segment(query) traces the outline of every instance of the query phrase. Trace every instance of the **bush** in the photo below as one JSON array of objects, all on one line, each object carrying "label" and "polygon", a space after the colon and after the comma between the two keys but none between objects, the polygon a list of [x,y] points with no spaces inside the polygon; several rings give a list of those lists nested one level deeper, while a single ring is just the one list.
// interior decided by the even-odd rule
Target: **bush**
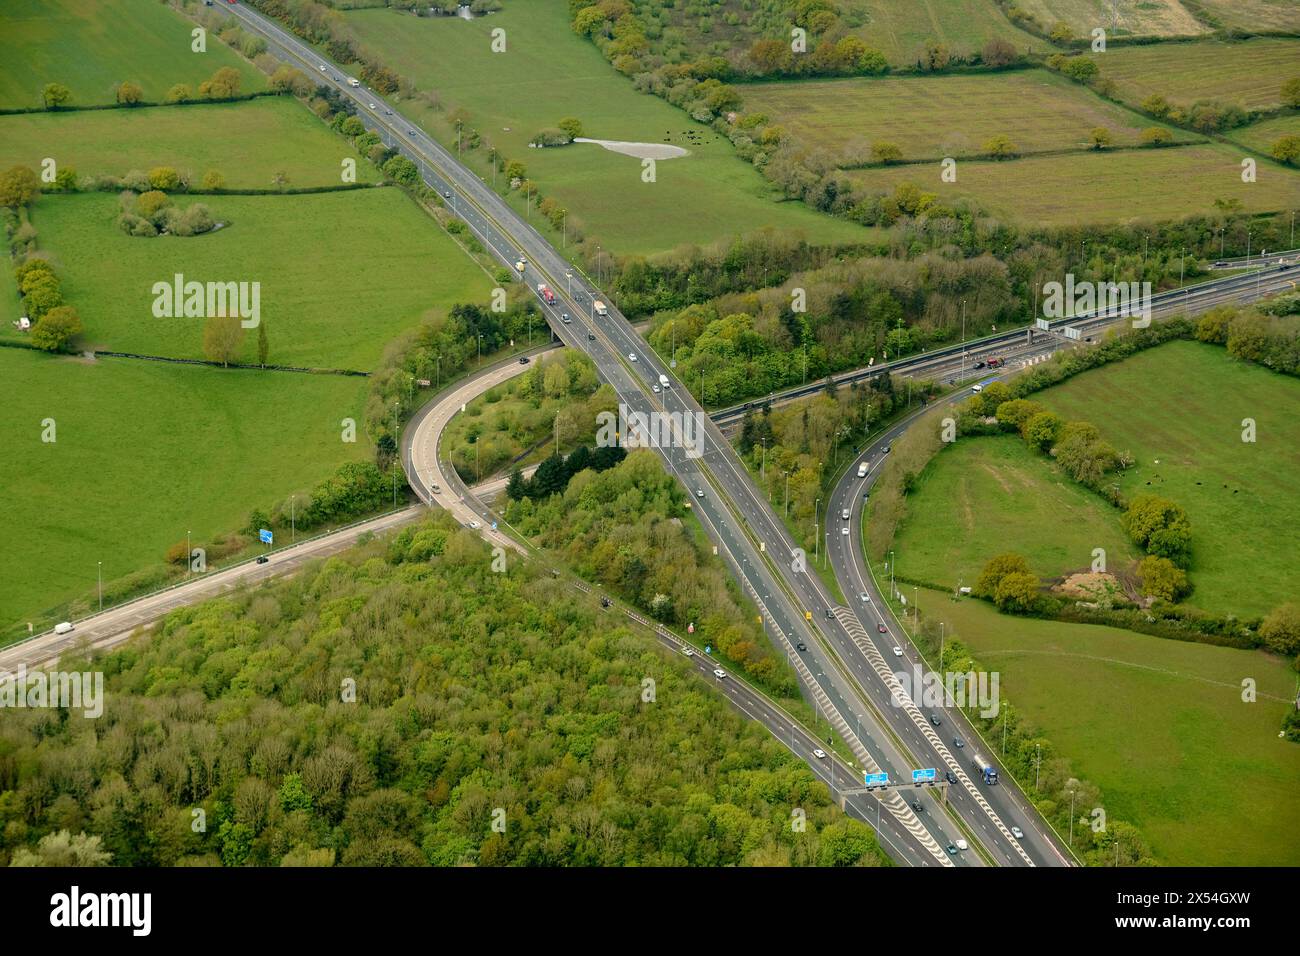
[{"label": "bush", "polygon": [[1167,558],[1179,567],[1185,567],[1190,557],[1191,535],[1190,523],[1183,509],[1171,501],[1155,495],[1143,494],[1133,499],[1121,520],[1122,527],[1132,540],[1150,554]]},{"label": "bush", "polygon": [[997,590],[1004,578],[1014,574],[1030,574],[1027,559],[1016,553],[1008,552],[993,557],[985,565],[972,590],[973,594],[980,597],[994,598]]},{"label": "bush", "polygon": [[32,329],[31,340],[36,347],[51,352],[63,351],[72,338],[82,332],[82,323],[75,309],[70,306],[62,305],[49,310],[36,324]]},{"label": "bush", "polygon": [[1186,596],[1191,590],[1186,573],[1175,565],[1167,558],[1150,555],[1142,560],[1139,564],[1137,573],[1142,584],[1143,594],[1172,603]]},{"label": "bush", "polygon": [[1269,649],[1288,656],[1300,653],[1300,604],[1287,603],[1277,607],[1266,616],[1259,629],[1259,635]]}]

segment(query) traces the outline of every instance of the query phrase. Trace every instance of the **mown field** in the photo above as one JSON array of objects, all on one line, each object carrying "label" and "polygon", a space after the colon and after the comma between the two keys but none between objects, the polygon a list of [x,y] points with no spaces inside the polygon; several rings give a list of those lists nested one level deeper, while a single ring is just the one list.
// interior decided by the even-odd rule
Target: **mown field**
[{"label": "mown field", "polygon": [[1117,3],[1113,0],[1018,0],[1017,5],[1049,28],[1059,22],[1067,23],[1077,36],[1089,37],[1093,29],[1100,27],[1106,30],[1108,36],[1194,36],[1206,33],[1210,29],[1202,23],[1178,0],[1142,0]]},{"label": "mown field", "polygon": [[[1045,69],[998,74],[832,80],[747,85],[742,89],[745,111],[764,113],[789,131],[801,145],[825,149],[849,165],[869,160],[869,146],[882,141],[898,145],[905,159],[940,159],[946,156],[971,156],[984,152],[984,144],[995,135],[1006,134],[1025,153],[1086,148],[1093,127],[1110,129],[1117,145],[1137,145],[1140,131],[1153,122],[1096,96]],[[1171,129],[1177,139],[1192,139],[1191,133]]]},{"label": "mown field", "polygon": [[1254,109],[1274,108],[1280,105],[1281,86],[1287,80],[1300,74],[1300,39],[1263,38],[1236,42],[1211,40],[1194,42],[1108,48],[1105,53],[1091,55],[1101,68],[1101,75],[1117,83],[1117,95],[1127,103],[1137,104],[1151,94],[1161,94],[1171,103],[1187,105],[1202,99],[1220,100]]},{"label": "mown field", "polygon": [[[435,90],[447,111],[461,107],[471,114],[466,128],[479,130],[485,141],[480,158],[468,161],[490,180],[486,143],[497,146],[507,157],[523,161],[544,196],[552,197],[606,249],[620,253],[650,253],[688,242],[703,244],[770,225],[820,243],[856,242],[874,234],[859,226],[818,213],[800,203],[782,202],[756,169],[736,156],[728,142],[662,100],[634,90],[631,81],[616,74],[595,47],[572,32],[563,4],[510,4],[503,12],[471,21],[449,18],[416,18],[384,9],[360,10],[345,15],[363,42],[385,51],[385,62],[421,90]],[[536,132],[566,117],[577,117],[592,138],[658,143],[668,139],[691,150],[691,156],[658,162],[655,182],[643,182],[641,160],[586,143],[536,151],[526,146]],[[401,104],[413,119],[455,146],[445,114],[417,99]],[[507,53],[492,53],[490,32],[499,28],[507,31]],[[703,138],[700,146],[687,142],[685,132],[692,129]]]},{"label": "mown field", "polygon": [[926,43],[934,39],[945,43],[955,52],[966,53],[977,51],[991,38],[1006,39],[1022,50],[1048,51],[1050,44],[1014,26],[992,0],[841,0],[841,8],[866,19],[866,23],[849,30],[883,53],[895,65],[907,65],[915,62]]},{"label": "mown field", "polygon": [[1241,29],[1257,31],[1277,31],[1300,32],[1300,6],[1292,0],[1197,0],[1200,6],[1217,22],[1216,26],[1226,29]]},{"label": "mown field", "polygon": [[1046,579],[1089,569],[1095,548],[1105,548],[1109,570],[1122,571],[1140,557],[1120,527],[1120,513],[1091,492],[1070,481],[1016,436],[962,438],[936,456],[921,474],[916,487],[908,496],[908,511],[893,545],[899,575],[956,589],[959,584],[973,585],[987,560],[1009,550],[1025,555],[1033,572]]},{"label": "mown field", "polygon": [[1242,128],[1230,131],[1227,135],[1232,140],[1265,154],[1271,154],[1272,145],[1278,140],[1287,135],[1300,135],[1300,112],[1259,122]]},{"label": "mown field", "polygon": [[[1108,627],[1056,623],[1001,615],[984,602],[967,599],[954,602],[935,592],[921,603],[965,643],[983,664],[1000,672],[1002,693],[1072,761],[1074,771],[1102,788],[1108,813],[1137,824],[1162,864],[1192,866],[1299,865],[1300,847],[1292,837],[1300,820],[1300,748],[1278,737],[1279,725],[1294,696],[1295,675],[1285,662],[1259,652],[1172,641]],[[1257,681],[1258,699],[1253,704],[1241,701],[1241,681],[1248,677]]]},{"label": "mown field", "polygon": [[[80,175],[118,175],[165,165],[187,174],[196,188],[208,170],[220,171],[228,188],[274,188],[273,176],[283,171],[291,188],[340,185],[343,158],[355,160],[357,182],[374,182],[381,178],[378,170],[355,151],[346,139],[330,131],[319,119],[288,96],[237,103],[155,107],[142,109],[28,114],[0,116],[0,168],[20,163],[39,170],[44,157],[54,158],[60,169],[71,165]],[[213,133],[229,129],[230,135]]]},{"label": "mown field", "polygon": [[[96,347],[143,354],[203,358],[203,319],[153,317],[153,284],[178,274],[197,281],[259,281],[261,320],[267,327],[270,364],[370,370],[386,344],[431,309],[459,302],[485,302],[494,283],[408,197],[393,187],[348,192],[281,196],[202,196],[216,219],[230,224],[215,233],[190,238],[126,236],[117,226],[118,197],[103,194],[43,197],[33,215],[41,248],[51,253],[62,279],[65,298],[79,309],[86,327],[85,342]],[[244,362],[257,359],[257,331],[249,330],[242,343]]]},{"label": "mown field", "polygon": [[43,86],[51,82],[62,83],[73,92],[72,106],[115,103],[115,88],[125,80],[140,84],[146,101],[159,102],[174,84],[185,83],[194,88],[222,67],[233,67],[243,76],[242,92],[266,89],[266,80],[259,72],[214,36],[208,35],[205,53],[191,52],[193,22],[155,0],[7,0],[0,9],[0,108],[41,107]]},{"label": "mown field", "polygon": [[912,182],[944,198],[969,195],[996,214],[1037,224],[1062,226],[1079,223],[1126,222],[1215,213],[1215,199],[1238,199],[1246,211],[1273,211],[1294,207],[1300,200],[1300,174],[1270,163],[1260,163],[1256,183],[1242,183],[1239,153],[1231,148],[1214,145],[1196,145],[1155,150],[1145,149],[1106,153],[1089,152],[1062,156],[1032,157],[1011,161],[958,163],[956,184],[941,183],[939,164],[850,171],[845,175],[872,188],[889,192],[904,182]]},{"label": "mown field", "polygon": [[[1152,491],[1179,503],[1187,512],[1193,527],[1193,559],[1189,573],[1196,589],[1187,602],[1217,613],[1262,614],[1300,593],[1300,568],[1297,564],[1294,529],[1300,526],[1300,502],[1295,493],[1295,477],[1300,471],[1300,423],[1294,412],[1300,405],[1300,381],[1228,358],[1221,348],[1189,342],[1174,342],[1082,375],[1034,397],[1066,417],[1089,419],[1116,448],[1132,450],[1138,461],[1118,482],[1126,496]],[[1257,441],[1242,442],[1243,420],[1256,421]]]},{"label": "mown field", "polygon": [[[0,481],[7,493],[6,546],[0,550],[0,627],[24,620],[69,600],[95,595],[97,562],[102,561],[105,582],[162,561],[167,549],[191,531],[196,543],[243,526],[254,507],[267,509],[297,490],[307,491],[342,463],[372,454],[362,430],[353,444],[341,441],[341,420],[347,416],[362,422],[366,382],[352,377],[228,370],[119,359],[92,361],[0,347],[0,381],[9,404],[22,403],[26,413],[0,417]],[[42,420],[55,419],[57,442],[41,443]]]}]

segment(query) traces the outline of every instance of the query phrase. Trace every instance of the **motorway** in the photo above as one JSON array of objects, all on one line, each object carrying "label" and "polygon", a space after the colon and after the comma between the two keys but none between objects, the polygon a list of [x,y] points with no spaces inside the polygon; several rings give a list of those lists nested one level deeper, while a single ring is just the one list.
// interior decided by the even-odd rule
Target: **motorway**
[{"label": "motorway", "polygon": [[[595,299],[609,300],[479,178],[372,92],[351,90],[340,77],[335,88],[358,105],[358,114],[386,143],[414,160],[427,184],[449,198],[451,207],[502,264],[526,260],[525,282],[546,281],[559,297],[555,305],[541,304],[560,340],[591,355],[601,376],[634,414],[668,413],[668,438],[654,443],[669,469],[689,491],[703,526],[759,610],[773,643],[787,654],[813,700],[854,753],[861,769],[887,771],[893,780],[910,780],[910,769],[930,767],[954,773],[964,794],[952,803],[960,816],[960,830],[943,813],[916,814],[895,791],[889,791],[886,808],[937,863],[951,865],[941,846],[962,831],[978,839],[996,864],[1065,865],[1065,855],[1041,820],[1026,814],[1013,786],[982,788],[973,783],[924,715],[909,700],[893,706],[896,678],[853,607],[836,607],[819,578],[786,564],[795,557],[793,542],[732,451],[726,439],[683,388],[673,386],[656,396],[650,388],[663,371],[625,318],[613,307],[598,319],[594,309]],[[321,58],[277,25],[240,6],[236,13],[246,26],[266,39],[272,53],[312,73]],[[697,422],[703,437],[703,456],[694,456],[689,431]],[[1016,839],[1009,826],[1021,825],[1028,835]]]}]

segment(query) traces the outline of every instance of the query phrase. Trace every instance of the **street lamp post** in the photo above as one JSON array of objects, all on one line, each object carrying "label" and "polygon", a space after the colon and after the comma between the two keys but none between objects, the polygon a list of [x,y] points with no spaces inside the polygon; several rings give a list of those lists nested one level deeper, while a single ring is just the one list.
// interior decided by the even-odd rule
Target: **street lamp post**
[{"label": "street lamp post", "polygon": [[291,544],[296,540],[296,494],[291,497]]},{"label": "street lamp post", "polygon": [[187,547],[186,554],[187,576],[191,573],[192,565],[191,533],[192,532],[187,530]]},{"label": "street lamp post", "polygon": [[890,583],[891,597],[896,599],[897,595],[894,582],[895,577],[894,572],[894,568],[895,562],[893,549],[889,553]]},{"label": "street lamp post", "polygon": [[99,611],[102,612],[103,608],[102,585],[102,561],[97,561],[98,589],[98,597]]}]

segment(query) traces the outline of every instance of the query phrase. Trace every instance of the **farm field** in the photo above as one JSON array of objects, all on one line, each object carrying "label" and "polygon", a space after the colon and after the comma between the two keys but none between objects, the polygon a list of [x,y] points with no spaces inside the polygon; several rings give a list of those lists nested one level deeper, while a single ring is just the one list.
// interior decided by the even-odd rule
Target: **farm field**
[{"label": "farm field", "polygon": [[1242,184],[1240,157],[1232,148],[1215,145],[1196,145],[1155,150],[1145,149],[1108,153],[1089,152],[1062,156],[1032,157],[1012,161],[959,163],[957,184],[941,183],[939,164],[848,171],[847,177],[881,191],[891,191],[904,182],[913,182],[944,200],[969,195],[997,215],[1044,225],[1141,221],[1215,213],[1215,199],[1238,199],[1246,211],[1271,211],[1290,208],[1300,202],[1300,174],[1271,163],[1260,163],[1257,183]]},{"label": "farm field", "polygon": [[1220,100],[1254,109],[1275,108],[1281,104],[1281,86],[1287,79],[1300,74],[1300,40],[1277,38],[1261,38],[1236,42],[1212,40],[1140,46],[1116,46],[1101,54],[1090,54],[1101,69],[1101,75],[1116,82],[1118,97],[1130,104],[1137,104],[1151,94],[1160,93],[1171,103],[1188,106],[1200,99]]},{"label": "farm field", "polygon": [[973,585],[987,560],[1009,550],[1025,555],[1034,574],[1047,579],[1090,568],[1094,548],[1105,548],[1109,570],[1118,574],[1132,567],[1140,556],[1120,527],[1120,512],[1058,472],[1049,461],[1028,449],[1018,436],[966,437],[946,448],[925,467],[908,499],[908,509],[893,545],[898,575],[955,589],[960,584]]},{"label": "farm field", "polygon": [[[0,347],[0,374],[8,401],[24,395],[28,414],[0,419],[0,480],[7,492],[6,547],[0,549],[0,629],[70,600],[95,594],[97,562],[102,561],[104,582],[161,562],[167,549],[191,531],[195,544],[243,526],[254,507],[268,509],[297,490],[306,491],[344,462],[371,455],[364,433],[352,444],[341,442],[341,419],[363,420],[365,381],[354,377],[216,369],[123,359],[89,361]],[[41,443],[41,421],[55,419],[57,442]]]},{"label": "farm field", "polygon": [[[904,159],[934,159],[977,155],[992,136],[1006,134],[1026,153],[1086,148],[1089,130],[1104,126],[1113,132],[1116,145],[1137,145],[1140,131],[1153,122],[1096,96],[1045,69],[988,75],[823,80],[749,85],[742,88],[745,111],[763,113],[785,128],[801,145],[825,149],[841,159],[842,166],[869,161],[869,146],[882,140],[899,145]],[[1171,129],[1176,139],[1194,139],[1190,133]]]},{"label": "farm field", "polygon": [[865,16],[866,24],[849,29],[870,45],[880,50],[892,64],[901,66],[914,63],[927,41],[936,40],[947,44],[954,52],[965,53],[977,51],[991,38],[1007,39],[1020,50],[1051,51],[1049,43],[1013,25],[992,0],[845,0],[839,5],[851,14]]},{"label": "farm field", "polygon": [[[487,155],[489,144],[523,163],[544,197],[551,197],[570,213],[570,221],[614,253],[653,253],[688,242],[701,245],[768,226],[802,234],[813,243],[857,243],[879,235],[860,226],[819,213],[800,203],[784,202],[756,169],[735,155],[728,141],[657,97],[636,92],[630,81],[615,73],[596,48],[571,31],[563,4],[515,4],[492,16],[469,21],[452,18],[417,18],[384,9],[360,10],[345,15],[362,42],[384,50],[387,63],[420,90],[436,92],[447,112],[438,112],[418,98],[401,104],[411,117],[455,147],[455,134],[447,124],[446,114],[459,107],[469,112],[467,129],[480,131],[484,139],[480,162],[465,154],[481,175],[491,176]],[[587,143],[536,151],[526,145],[536,132],[572,115],[583,122],[585,137],[660,144],[665,138],[692,151],[689,156],[657,162],[655,182],[643,182],[641,160]],[[490,30],[505,29],[510,42],[505,55],[490,52]],[[703,139],[698,145],[687,141],[685,131],[692,130]]]},{"label": "farm field", "polygon": [[1226,134],[1230,139],[1265,154],[1270,154],[1273,145],[1278,139],[1288,135],[1300,135],[1300,113],[1296,113],[1258,122],[1245,127],[1230,131]]},{"label": "farm field", "polygon": [[205,54],[191,52],[193,22],[155,0],[8,0],[0,6],[0,75],[0,108],[41,107],[44,85],[59,81],[72,91],[72,106],[112,104],[117,85],[127,80],[140,84],[146,101],[159,102],[173,85],[184,82],[193,88],[224,66],[236,69],[243,76],[242,93],[267,89],[266,80],[256,69],[213,35],[208,37]]},{"label": "farm field", "polygon": [[[1295,675],[1284,661],[1258,652],[1168,640],[1109,627],[1051,622],[1001,615],[986,603],[968,598],[955,602],[933,591],[921,601],[932,619],[943,620],[985,666],[999,671],[1004,696],[1034,723],[1072,763],[1075,772],[1101,787],[1108,813],[1136,823],[1162,864],[1192,866],[1300,865],[1300,847],[1291,837],[1300,821],[1300,793],[1293,783],[1300,775],[1300,748],[1278,737],[1278,727],[1294,695]],[[1241,701],[1241,682],[1246,676],[1257,680],[1258,700],[1252,704]],[[1214,773],[1216,786],[1204,787],[1204,775]]]},{"label": "farm field", "polygon": [[1100,27],[1106,30],[1108,36],[1195,36],[1209,32],[1209,28],[1198,20],[1179,0],[1144,0],[1140,2],[1115,3],[1111,0],[1018,0],[1017,5],[1049,28],[1060,21],[1068,24],[1077,36],[1088,37],[1094,28]]},{"label": "farm field", "polygon": [[1291,0],[1198,0],[1199,4],[1226,29],[1238,28],[1259,31],[1300,31],[1300,7]]},{"label": "farm field", "polygon": [[[385,345],[429,310],[459,302],[485,301],[494,283],[406,195],[393,187],[306,195],[199,197],[227,227],[201,237],[130,238],[117,227],[118,197],[99,194],[43,197],[33,214],[41,248],[51,254],[62,279],[65,298],[77,307],[85,324],[84,342],[95,347],[142,354],[202,358],[203,320],[153,317],[153,284],[179,274],[198,281],[260,281],[260,320],[266,325],[271,364],[368,370],[377,362]],[[244,362],[256,361],[258,333],[249,329],[242,346]],[[183,206],[194,197],[180,197]]]},{"label": "farm field", "polygon": [[[1294,530],[1300,526],[1300,501],[1294,493],[1295,476],[1300,470],[1300,425],[1293,412],[1300,402],[1300,381],[1231,359],[1219,347],[1176,341],[1081,375],[1034,397],[1063,416],[1090,420],[1117,449],[1132,451],[1138,463],[1118,480],[1126,497],[1150,491],[1172,499],[1186,510],[1192,525],[1193,548],[1190,578],[1196,589],[1186,603],[1219,613],[1262,614],[1300,593]],[[1242,442],[1242,420],[1252,417],[1257,425],[1257,442]]]},{"label": "farm field", "polygon": [[[0,116],[0,167],[22,164],[38,170],[44,157],[54,158],[61,168],[71,166],[80,174],[121,176],[130,171],[168,165],[189,176],[190,183],[197,188],[207,170],[221,171],[229,188],[273,188],[273,175],[284,171],[289,187],[339,186],[342,159],[355,159],[358,182],[374,182],[381,178],[375,167],[293,98],[286,96],[237,103],[150,107],[141,109],[27,114]],[[228,130],[232,135],[213,135],[213,130]]]}]

